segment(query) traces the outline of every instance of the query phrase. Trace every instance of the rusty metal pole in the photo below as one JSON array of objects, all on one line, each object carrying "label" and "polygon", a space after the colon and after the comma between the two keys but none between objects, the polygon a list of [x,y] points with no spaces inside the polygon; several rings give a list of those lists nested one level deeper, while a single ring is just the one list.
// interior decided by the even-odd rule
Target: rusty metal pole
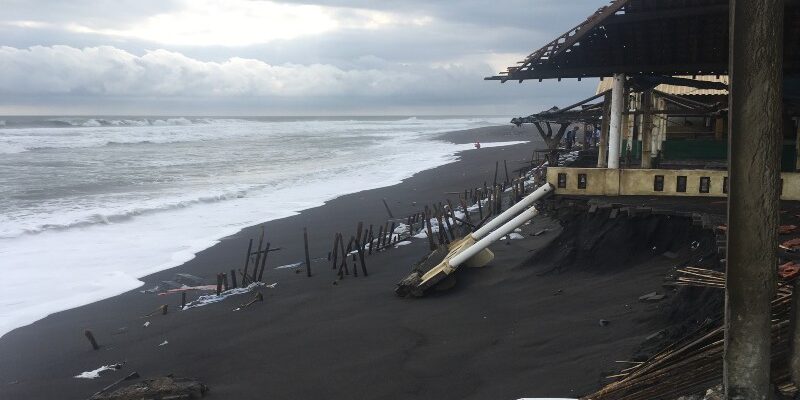
[{"label": "rusty metal pole", "polygon": [[770,366],[771,314],[770,303],[775,294],[777,261],[775,251],[779,218],[779,168],[783,121],[782,114],[782,82],[784,1],[730,0],[729,107],[729,179],[727,257],[725,320],[724,386],[726,399],[766,400],[770,392]]}]

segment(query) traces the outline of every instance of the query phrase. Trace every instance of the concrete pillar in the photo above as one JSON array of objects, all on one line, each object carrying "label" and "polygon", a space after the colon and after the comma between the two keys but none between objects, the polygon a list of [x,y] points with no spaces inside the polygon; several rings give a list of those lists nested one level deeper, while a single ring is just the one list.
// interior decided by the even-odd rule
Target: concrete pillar
[{"label": "concrete pillar", "polygon": [[603,117],[601,127],[601,135],[598,144],[598,159],[597,168],[608,168],[608,148],[609,126],[611,95],[606,93],[603,104]]},{"label": "concrete pillar", "polygon": [[611,106],[609,122],[609,139],[608,162],[608,168],[613,169],[619,169],[620,150],[622,130],[622,122],[625,92],[624,88],[625,78],[625,74],[615,74],[613,77],[612,87]]},{"label": "concrete pillar", "polygon": [[642,139],[641,168],[646,169],[652,168],[652,160],[651,156],[652,152],[652,134],[653,128],[651,111],[652,99],[651,91],[648,90],[642,93],[641,97],[642,119],[641,125]]},{"label": "concrete pillar", "polygon": [[767,400],[770,392],[770,340],[771,314],[770,303],[776,291],[776,253],[779,206],[779,171],[782,119],[782,85],[784,1],[730,0],[729,107],[729,177],[725,333],[724,374],[725,399]]}]

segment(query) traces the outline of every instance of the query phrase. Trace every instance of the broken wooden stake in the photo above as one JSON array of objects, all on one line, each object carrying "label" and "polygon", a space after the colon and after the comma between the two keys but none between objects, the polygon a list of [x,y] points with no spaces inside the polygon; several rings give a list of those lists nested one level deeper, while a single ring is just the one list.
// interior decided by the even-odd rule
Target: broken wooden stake
[{"label": "broken wooden stake", "polygon": [[230,273],[232,286],[233,288],[237,288],[238,287],[237,280],[236,271],[233,269],[231,269]]},{"label": "broken wooden stake", "polygon": [[249,243],[246,256],[246,260],[243,274],[244,276],[242,280],[242,285],[245,286],[247,285],[245,276],[246,277],[250,261],[252,248],[253,241],[252,237],[249,241]]},{"label": "broken wooden stake", "polygon": [[84,333],[87,338],[91,344],[92,348],[95,350],[99,350],[100,347],[97,342],[93,334],[90,330],[86,329]]},{"label": "broken wooden stake", "polygon": [[[263,257],[261,261],[261,264],[256,281],[260,282],[262,281],[266,263],[267,257],[269,253],[271,244],[270,242],[267,242]],[[254,278],[256,274],[254,272]]]},{"label": "broken wooden stake", "polygon": [[394,217],[387,203],[385,197],[383,200],[382,198],[383,203],[390,218],[394,218]]},{"label": "broken wooden stake", "polygon": [[[186,303],[186,292],[184,291],[182,292],[181,293],[181,310],[185,309]],[[234,276],[235,278],[235,275]]]},{"label": "broken wooden stake", "polygon": [[304,242],[305,259],[306,267],[307,277],[311,277],[311,269],[309,252],[308,247],[308,239],[307,228],[305,227],[303,228]]}]

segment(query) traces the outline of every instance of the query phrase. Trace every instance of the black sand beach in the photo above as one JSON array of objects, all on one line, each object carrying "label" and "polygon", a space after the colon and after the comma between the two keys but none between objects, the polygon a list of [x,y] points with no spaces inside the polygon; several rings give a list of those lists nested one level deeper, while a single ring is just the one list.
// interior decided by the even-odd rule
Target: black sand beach
[{"label": "black sand beach", "polygon": [[[428,252],[425,240],[367,257],[368,277],[347,276],[339,282],[326,257],[336,231],[351,233],[359,220],[378,226],[387,218],[381,199],[386,198],[395,216],[411,213],[469,187],[475,187],[493,179],[495,161],[508,160],[510,170],[525,165],[533,149],[544,145],[535,141],[528,144],[461,152],[460,161],[420,173],[395,186],[351,194],[291,217],[265,223],[269,242],[282,250],[269,254],[264,281],[278,286],[260,289],[266,300],[239,311],[231,311],[252,297],[252,293],[200,308],[176,312],[181,294],[162,296],[140,292],[183,271],[213,282],[216,274],[242,265],[249,237],[258,237],[259,227],[251,227],[221,241],[184,265],[143,278],[145,285],[128,293],[51,316],[0,338],[0,399],[83,399],[112,382],[136,370],[143,377],[174,375],[198,378],[210,387],[209,399],[514,399],[526,396],[576,397],[596,390],[620,366],[614,361],[629,360],[645,337],[662,328],[664,303],[649,304],[636,301],[641,294],[660,289],[663,275],[675,262],[667,259],[639,260],[623,269],[594,271],[590,268],[568,269],[557,274],[539,275],[549,267],[531,262],[530,256],[556,239],[561,228],[556,220],[542,215],[524,228],[525,239],[494,244],[495,260],[486,268],[461,271],[455,289],[421,299],[397,298],[393,292],[396,282],[408,274],[411,265]],[[533,133],[510,126],[444,134],[452,142],[535,140]],[[273,267],[303,261],[303,226],[309,228],[313,276]],[[122,361],[125,367],[92,380],[74,379],[74,375]],[[83,333],[87,328],[93,331],[102,349],[93,352]],[[163,303],[170,305],[170,313],[143,318]],[[535,237],[530,234],[545,229],[549,232]],[[602,327],[599,319],[611,321]]]}]

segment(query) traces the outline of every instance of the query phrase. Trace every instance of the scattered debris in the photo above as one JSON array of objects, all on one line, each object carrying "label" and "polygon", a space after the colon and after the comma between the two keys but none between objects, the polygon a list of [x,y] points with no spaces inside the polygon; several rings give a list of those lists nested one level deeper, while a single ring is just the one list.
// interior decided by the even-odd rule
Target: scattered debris
[{"label": "scattered debris", "polygon": [[165,339],[163,343],[162,341],[162,343],[158,345],[159,347],[167,345],[169,342],[166,340]]},{"label": "scattered debris", "polygon": [[150,321],[146,321],[143,325],[144,328],[146,328],[150,325]]},{"label": "scattered debris", "polygon": [[658,294],[660,293],[653,291],[655,292],[648,293],[639,297],[639,301],[644,302],[657,302],[663,300],[666,296],[663,294]]},{"label": "scattered debris", "polygon": [[783,264],[778,267],[778,274],[782,279],[787,280],[791,280],[797,277],[800,273],[800,264],[796,264],[794,261],[790,261],[784,264]]},{"label": "scattered debris", "polygon": [[263,300],[263,294],[260,292],[256,292],[256,293],[253,299],[247,303],[241,305],[233,311],[237,311],[243,308],[245,308],[257,302],[262,302]]},{"label": "scattered debris", "polygon": [[247,293],[258,287],[274,288],[277,284],[277,282],[266,286],[263,282],[255,282],[245,287],[232,289],[222,292],[220,295],[212,294],[200,296],[196,300],[186,304],[184,311],[192,308],[200,307],[219,302],[231,296]]},{"label": "scattered debris", "polygon": [[548,229],[545,229],[538,231],[532,234],[532,236],[536,237],[548,232],[550,230]]},{"label": "scattered debris", "polygon": [[407,240],[403,241],[395,243],[394,247],[396,248],[400,248],[399,247],[412,244],[412,242]]},{"label": "scattered debris", "polygon": [[559,295],[563,294],[563,289],[560,289],[556,291],[553,295]]},{"label": "scattered debris", "polygon": [[792,233],[796,231],[798,227],[795,225],[780,225],[779,228],[778,233],[781,234],[787,234]]},{"label": "scattered debris", "polygon": [[599,322],[599,326],[604,327],[610,324],[610,321],[605,319],[600,319]]},{"label": "scattered debris", "polygon": [[94,379],[99,377],[104,372],[109,371],[113,371],[121,369],[124,363],[118,363],[116,364],[104,365],[94,370],[90,371],[83,372],[73,377],[75,378],[86,379]]},{"label": "scattered debris", "polygon": [[99,393],[92,396],[89,400],[131,400],[154,399],[179,399],[183,400],[200,399],[208,392],[209,388],[201,382],[195,379],[189,378],[180,378],[169,376],[152,379],[148,379],[141,382],[132,384],[109,393]]},{"label": "scattered debris", "polygon": [[284,269],[297,268],[303,265],[303,262],[296,262],[298,263],[289,264],[276,267],[274,269],[278,270],[279,269]]},{"label": "scattered debris", "polygon": [[782,247],[793,250],[794,249],[800,247],[800,238],[795,238],[790,240],[782,242],[781,245]]}]

